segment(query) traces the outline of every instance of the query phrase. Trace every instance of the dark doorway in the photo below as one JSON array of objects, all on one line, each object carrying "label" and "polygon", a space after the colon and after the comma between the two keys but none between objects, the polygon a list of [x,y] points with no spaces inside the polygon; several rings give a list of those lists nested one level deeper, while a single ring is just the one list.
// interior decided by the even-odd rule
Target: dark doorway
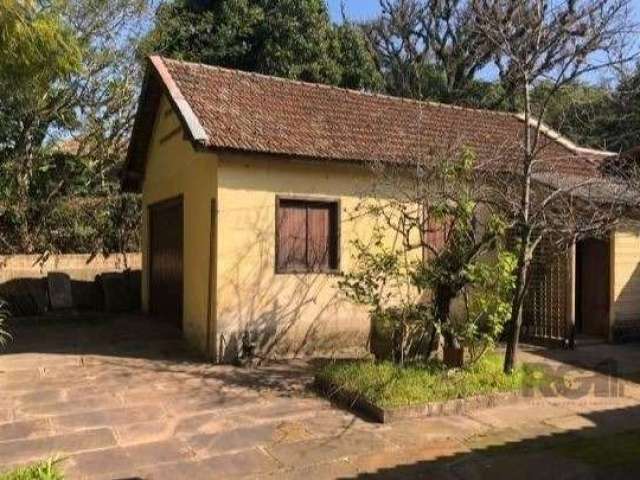
[{"label": "dark doorway", "polygon": [[576,248],[576,328],[578,333],[602,337],[607,337],[609,332],[610,261],[609,242],[605,240],[593,239],[586,239],[577,243]]},{"label": "dark doorway", "polygon": [[157,203],[149,207],[149,232],[150,310],[152,314],[177,326],[182,329],[183,291],[183,205],[182,196]]}]

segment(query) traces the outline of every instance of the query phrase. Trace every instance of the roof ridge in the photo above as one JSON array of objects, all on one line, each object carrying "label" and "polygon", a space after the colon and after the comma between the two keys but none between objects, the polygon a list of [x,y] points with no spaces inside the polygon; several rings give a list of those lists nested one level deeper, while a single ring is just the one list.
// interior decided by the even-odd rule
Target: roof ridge
[{"label": "roof ridge", "polygon": [[[578,154],[588,154],[606,156],[612,156],[617,154],[610,151],[579,146],[569,138],[553,128],[547,125],[544,121],[532,116],[529,119],[529,125],[533,127],[540,127],[540,132],[572,152]],[[524,123],[527,119],[523,113],[516,113],[514,116]]]},{"label": "roof ridge", "polygon": [[451,104],[430,100],[419,100],[407,97],[400,97],[388,94],[354,89],[326,84],[310,82],[249,71],[196,62],[174,59],[162,56],[157,56],[164,62],[177,63],[182,64],[248,77],[262,78],[267,80],[300,85],[313,88],[342,91],[351,94],[360,96],[375,97],[389,100],[450,109],[475,112],[510,117],[517,117],[521,112],[512,112]]}]

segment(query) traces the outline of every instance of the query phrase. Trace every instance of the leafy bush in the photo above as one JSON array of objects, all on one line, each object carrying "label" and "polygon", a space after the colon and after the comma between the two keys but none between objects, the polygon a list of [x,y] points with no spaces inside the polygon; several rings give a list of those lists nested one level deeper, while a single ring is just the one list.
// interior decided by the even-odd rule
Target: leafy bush
[{"label": "leafy bush", "polygon": [[403,360],[412,360],[424,356],[428,347],[429,326],[431,325],[431,310],[428,306],[418,304],[402,307],[392,307],[376,311],[371,314],[371,351],[377,360],[385,360],[397,362]]},{"label": "leafy bush", "polygon": [[477,361],[486,351],[492,347],[500,336],[511,314],[511,296],[514,288],[515,278],[513,274],[516,264],[516,259],[513,253],[502,249],[494,261],[479,262],[471,264],[467,270],[469,285],[464,289],[465,307],[465,318],[461,321],[451,323],[446,326],[454,337],[469,351],[469,359],[472,363]]}]

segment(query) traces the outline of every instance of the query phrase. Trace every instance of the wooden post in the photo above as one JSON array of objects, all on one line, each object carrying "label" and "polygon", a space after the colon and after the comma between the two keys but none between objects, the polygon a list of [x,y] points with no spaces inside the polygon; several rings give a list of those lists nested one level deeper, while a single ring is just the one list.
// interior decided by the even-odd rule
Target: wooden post
[{"label": "wooden post", "polygon": [[211,199],[210,206],[209,256],[208,275],[208,288],[206,330],[206,356],[214,362],[220,361],[217,357],[216,338],[217,327],[216,322],[217,318],[216,305],[216,293],[217,284],[216,280],[217,269],[217,206],[216,199]]},{"label": "wooden post", "polygon": [[576,305],[576,243],[574,238],[571,243],[568,249],[566,259],[567,264],[566,269],[567,273],[566,278],[566,308],[565,315],[567,331],[569,338],[571,349],[575,346]]},{"label": "wooden post", "polygon": [[616,273],[615,269],[616,261],[615,245],[616,235],[616,230],[613,228],[609,235],[609,326],[607,338],[610,343],[614,342],[613,333],[613,328],[615,321],[615,277]]}]

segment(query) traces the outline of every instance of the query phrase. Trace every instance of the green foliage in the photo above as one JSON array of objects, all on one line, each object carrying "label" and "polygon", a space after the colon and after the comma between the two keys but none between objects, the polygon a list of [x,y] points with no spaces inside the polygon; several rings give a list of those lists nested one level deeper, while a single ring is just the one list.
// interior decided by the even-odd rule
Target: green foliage
[{"label": "green foliage", "polygon": [[550,380],[541,368],[526,364],[519,366],[512,375],[505,375],[502,370],[502,356],[493,353],[484,356],[479,362],[459,370],[447,370],[440,362],[418,363],[402,366],[389,362],[355,361],[351,360],[330,362],[322,366],[316,374],[317,377],[333,385],[339,390],[351,395],[364,397],[368,401],[380,407],[389,408],[418,405],[436,401],[443,401],[501,392],[520,391],[546,384]]},{"label": "green foliage", "polygon": [[64,480],[64,476],[60,472],[57,467],[58,460],[53,459],[49,459],[42,462],[25,467],[23,467],[4,473],[0,473],[0,480]]},{"label": "green foliage", "polygon": [[139,220],[138,199],[119,195],[119,169],[124,158],[134,106],[136,71],[129,56],[128,35],[134,35],[137,27],[130,22],[143,7],[144,0],[57,0],[50,2],[0,0],[0,49],[3,53],[0,63],[0,252],[7,254],[81,251],[92,252],[110,250],[115,244],[136,250],[139,246],[136,235],[127,234],[127,239],[102,238],[123,230],[123,224],[106,225],[109,220],[115,220],[123,202],[128,202],[132,221]]},{"label": "green foliage", "polygon": [[366,242],[356,237],[351,243],[354,254],[356,268],[344,274],[337,284],[346,297],[358,304],[367,305],[374,311],[381,311],[398,295],[398,291],[409,285],[411,262],[407,262],[402,254],[402,250],[389,245],[384,240],[384,229],[377,225],[373,230],[371,239]]},{"label": "green foliage", "polygon": [[38,92],[47,91],[52,83],[78,71],[80,67],[82,48],[80,42],[74,36],[70,28],[55,8],[41,8],[39,3],[32,0],[23,1],[13,0],[0,0],[0,49],[3,53],[0,57],[0,81],[10,83],[14,89],[26,91],[34,89]]},{"label": "green foliage", "polygon": [[[460,341],[473,350],[479,345],[489,346],[499,335],[510,311],[509,296],[511,292],[515,262],[513,256],[502,249],[502,242],[506,229],[506,224],[500,216],[487,210],[479,200],[473,176],[474,156],[472,152],[463,150],[459,157],[452,161],[445,159],[438,168],[435,181],[446,186],[440,193],[427,200],[427,219],[445,229],[445,243],[436,249],[427,244],[431,254],[429,260],[419,264],[413,273],[415,286],[431,291],[434,311],[433,316],[448,342]],[[451,303],[462,294],[468,306],[465,318],[452,319]],[[487,253],[493,250],[497,253],[497,260],[486,259]],[[474,354],[472,360],[478,360]]]},{"label": "green foliage", "polygon": [[331,23],[324,0],[177,0],[159,6],[154,27],[140,47],[142,53],[157,52],[170,57],[290,78],[354,88],[379,89],[381,81],[360,29],[347,24],[335,28]]},{"label": "green foliage", "polygon": [[[482,201],[475,175],[475,154],[463,148],[457,155],[447,156],[435,165],[414,198],[402,186],[404,201],[367,204],[362,206],[367,214],[375,218],[387,218],[387,225],[377,224],[368,242],[356,238],[352,243],[354,254],[353,268],[337,283],[346,297],[357,303],[369,306],[372,317],[373,331],[372,348],[376,357],[400,361],[430,355],[435,343],[425,341],[426,335],[444,333],[447,343],[461,342],[473,352],[471,359],[475,362],[500,334],[510,311],[509,298],[513,284],[514,257],[502,247],[507,225],[500,215],[491,212]],[[465,297],[467,306],[465,318],[453,318],[452,303],[461,297]],[[435,228],[442,229],[444,239],[441,245],[431,245],[427,232]],[[389,243],[389,231],[398,235],[400,241]],[[487,258],[490,252],[496,253],[496,259]],[[420,249],[426,250],[426,261],[422,257]],[[426,205],[424,209],[415,206]]]},{"label": "green foliage", "polygon": [[424,357],[428,347],[427,343],[429,339],[429,329],[432,325],[431,309],[427,305],[414,304],[397,307],[391,307],[374,311],[371,315],[371,352],[377,360],[387,360],[399,363],[409,360]]},{"label": "green foliage", "polygon": [[557,91],[553,96],[552,101],[543,107],[542,103],[548,98],[552,86],[545,81],[536,86],[532,92],[533,112],[545,108],[544,120],[548,125],[562,133],[580,145],[606,148],[607,142],[606,126],[604,120],[608,116],[613,115],[611,96],[609,91],[605,88],[578,83],[565,86]]},{"label": "green foliage", "polygon": [[468,267],[469,285],[465,294],[467,301],[466,317],[463,322],[453,323],[454,334],[468,348],[472,363],[476,361],[500,336],[511,314],[511,300],[515,284],[515,272],[517,260],[513,253],[505,250],[498,250],[495,261],[474,263]]}]

